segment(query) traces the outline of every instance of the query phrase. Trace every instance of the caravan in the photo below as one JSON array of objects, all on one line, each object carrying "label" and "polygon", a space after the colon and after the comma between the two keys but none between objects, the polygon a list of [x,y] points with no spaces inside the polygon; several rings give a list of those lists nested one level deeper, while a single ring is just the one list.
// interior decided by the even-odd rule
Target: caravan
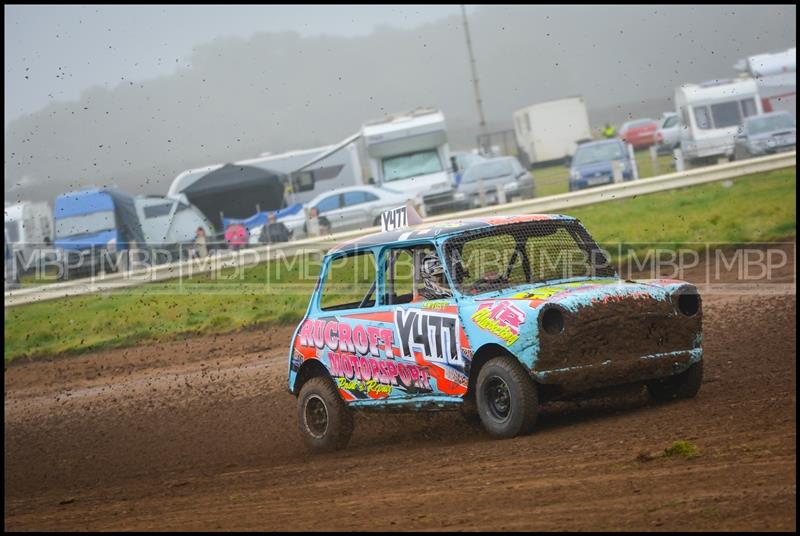
[{"label": "caravan", "polygon": [[22,202],[14,204],[6,205],[4,209],[4,223],[6,240],[12,253],[16,255],[21,267],[23,272],[28,268],[31,262],[36,262],[41,259],[46,249],[50,247],[53,237],[53,216],[48,203],[44,202]]},{"label": "caravan", "polygon": [[146,245],[172,252],[177,249],[188,246],[194,243],[198,228],[202,228],[207,236],[213,235],[211,222],[194,206],[189,203],[183,196],[176,198],[140,195],[134,198],[134,202]]},{"label": "caravan", "polygon": [[675,96],[676,110],[682,121],[681,148],[685,159],[693,163],[725,157],[732,158],[735,138],[740,131],[745,117],[763,113],[756,82],[751,78],[742,78],[735,80],[717,80],[700,84],[686,84],[676,89]]}]

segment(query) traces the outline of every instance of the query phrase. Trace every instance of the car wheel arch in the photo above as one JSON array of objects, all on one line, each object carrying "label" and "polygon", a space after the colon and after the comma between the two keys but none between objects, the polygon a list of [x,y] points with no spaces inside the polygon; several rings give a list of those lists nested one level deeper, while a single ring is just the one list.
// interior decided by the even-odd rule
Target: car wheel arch
[{"label": "car wheel arch", "polygon": [[327,377],[333,379],[329,371],[321,361],[317,359],[308,359],[303,362],[298,371],[292,388],[292,393],[297,397],[304,384],[314,377]]},{"label": "car wheel arch", "polygon": [[504,355],[510,356],[520,362],[527,371],[527,366],[515,355],[502,345],[495,343],[487,343],[480,347],[475,353],[470,364],[470,366],[467,392],[465,393],[464,398],[474,401],[475,393],[475,388],[481,367],[492,358]]}]

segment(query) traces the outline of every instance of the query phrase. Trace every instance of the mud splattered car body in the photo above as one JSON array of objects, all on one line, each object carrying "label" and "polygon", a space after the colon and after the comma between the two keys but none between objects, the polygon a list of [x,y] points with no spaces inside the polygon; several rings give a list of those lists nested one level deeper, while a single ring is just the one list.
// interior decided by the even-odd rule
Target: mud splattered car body
[{"label": "mud splattered car body", "polygon": [[[513,382],[521,383],[521,393],[538,401],[604,387],[645,381],[655,394],[667,384],[668,396],[676,393],[667,383],[685,375],[694,366],[702,371],[702,315],[700,298],[695,287],[683,281],[660,279],[623,282],[579,220],[562,215],[532,215],[449,222],[372,235],[333,248],[324,259],[320,277],[305,316],[295,333],[290,354],[288,390],[297,395],[311,378],[322,377],[333,385],[345,407],[411,410],[475,406],[476,399],[481,420],[487,425],[480,407],[492,414],[491,398],[495,396],[495,416],[505,423],[513,410]],[[418,248],[434,251],[443,261],[452,295],[431,299],[418,298],[412,281],[410,294],[398,295],[394,264],[401,250],[412,260]],[[323,303],[333,264],[358,256],[374,261],[374,280],[362,300],[326,308]],[[480,370],[489,362],[502,356],[507,372],[499,371],[491,385],[481,385]],[[527,415],[520,426],[493,436],[506,437],[527,431],[534,419]],[[308,426],[300,407],[300,429]],[[527,379],[517,380],[522,369]]]}]

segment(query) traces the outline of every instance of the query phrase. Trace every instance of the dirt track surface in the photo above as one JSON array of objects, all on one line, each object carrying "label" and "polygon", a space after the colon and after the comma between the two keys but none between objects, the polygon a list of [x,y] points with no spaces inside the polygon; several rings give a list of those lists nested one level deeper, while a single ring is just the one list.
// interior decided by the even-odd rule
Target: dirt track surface
[{"label": "dirt track surface", "polygon": [[[697,398],[665,404],[653,404],[642,390],[623,392],[612,398],[546,405],[534,435],[496,442],[454,413],[411,415],[359,415],[349,449],[333,455],[310,455],[303,449],[295,423],[295,399],[285,390],[289,330],[252,331],[11,366],[5,373],[5,530],[439,530],[796,530],[796,298],[794,294],[773,296],[711,296],[704,298],[705,381]],[[688,440],[699,447],[701,456],[691,459],[662,457],[663,449],[676,440]]]}]

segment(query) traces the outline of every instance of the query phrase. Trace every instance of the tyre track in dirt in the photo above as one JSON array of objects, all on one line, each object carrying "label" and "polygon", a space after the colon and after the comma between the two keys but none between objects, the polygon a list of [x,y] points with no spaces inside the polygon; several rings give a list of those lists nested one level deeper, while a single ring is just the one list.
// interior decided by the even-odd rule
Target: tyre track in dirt
[{"label": "tyre track in dirt", "polygon": [[[10,530],[101,530],[120,529],[241,530],[314,529],[363,530],[441,529],[618,530],[796,530],[796,296],[743,296],[709,297],[704,304],[706,378],[697,399],[654,405],[642,390],[625,390],[610,398],[547,405],[534,435],[497,442],[453,413],[410,415],[358,415],[351,447],[340,453],[312,457],[303,449],[296,429],[294,399],[285,389],[287,329],[253,330],[231,335],[193,339],[12,366],[5,373],[5,529]],[[679,438],[698,445],[702,455],[690,460],[661,457],[664,448]]]}]

